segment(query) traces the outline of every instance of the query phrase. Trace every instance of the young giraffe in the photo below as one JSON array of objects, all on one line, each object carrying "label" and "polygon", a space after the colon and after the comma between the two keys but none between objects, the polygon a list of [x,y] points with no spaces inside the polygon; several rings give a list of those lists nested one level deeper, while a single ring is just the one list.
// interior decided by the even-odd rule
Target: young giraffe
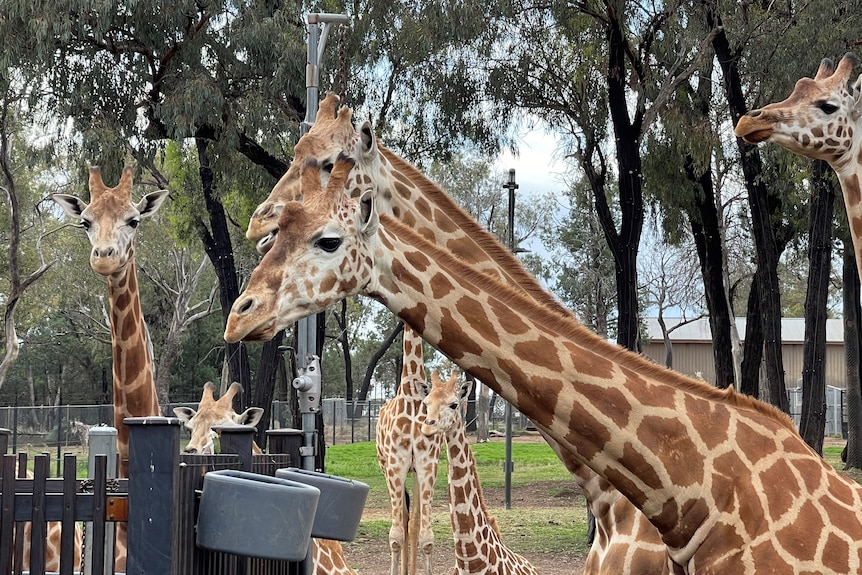
[{"label": "young giraffe", "polygon": [[841,60],[836,68],[830,59],[823,59],[814,78],[800,78],[789,98],[751,111],[740,118],[735,129],[735,134],[750,143],[770,141],[806,158],[825,160],[834,169],[841,185],[859,272],[862,279],[862,176],[862,85],[862,77],[856,80],[852,92],[847,85],[858,58],[849,52]]},{"label": "young giraffe", "polygon": [[[431,555],[434,541],[430,515],[442,443],[441,436],[425,436],[420,432],[422,401],[428,393],[421,338],[406,324],[403,331],[403,363],[399,389],[394,397],[385,403],[380,409],[376,431],[376,449],[379,463],[386,480],[391,502],[391,524],[389,539],[391,553],[390,574],[414,573],[417,549],[422,551],[425,575],[432,575]],[[407,475],[413,471],[413,493],[410,512],[419,518],[419,531],[414,550],[413,537],[406,537],[408,526],[405,495]],[[405,548],[405,538],[409,543]]]},{"label": "young giraffe", "polygon": [[489,385],[633,502],[658,529],[673,564],[670,572],[691,574],[726,573],[848,574],[862,571],[862,487],[834,470],[806,445],[785,413],[752,398],[713,387],[663,367],[605,341],[576,322],[551,311],[504,284],[481,274],[391,217],[375,212],[374,198],[366,194],[358,201],[344,197],[343,186],[353,162],[336,162],[326,190],[322,190],[317,165],[303,173],[304,203],[286,204],[275,243],[251,275],[246,291],[234,302],[224,334],[227,341],[268,339],[300,318],[327,308],[345,297],[361,293],[381,301],[462,368]]},{"label": "young giraffe", "polygon": [[[495,241],[492,236],[440,188],[415,167],[378,143],[367,121],[358,133],[353,129],[351,109],[344,107],[337,111],[338,97],[329,93],[321,103],[316,121],[309,132],[296,144],[294,162],[273,189],[269,197],[256,210],[249,223],[246,237],[258,242],[258,251],[265,252],[274,240],[279,215],[286,202],[301,199],[300,170],[308,159],[316,159],[323,167],[322,178],[326,177],[338,155],[343,152],[350,154],[356,163],[344,191],[354,198],[369,187],[375,195],[377,211],[392,215],[477,269],[523,291],[538,302],[566,317],[575,317],[525,271],[519,260]],[[628,565],[634,572],[659,573],[668,565],[665,548],[657,531],[636,508],[614,488],[543,432],[545,438],[578,483],[596,520],[596,535],[587,558],[585,573],[596,575],[616,575],[621,565]]]},{"label": "young giraffe", "polygon": [[[214,454],[213,427],[223,425],[257,425],[264,412],[260,407],[250,407],[241,414],[237,414],[233,408],[233,397],[243,391],[240,383],[234,381],[228,389],[217,401],[214,397],[214,388],[211,382],[206,381],[197,410],[187,407],[176,407],[173,411],[191,433],[191,439],[183,451],[189,453]],[[357,575],[347,562],[341,543],[333,540],[312,538],[313,575]],[[252,448],[254,453],[259,454],[263,451],[253,441]]]},{"label": "young giraffe", "polygon": [[[127,417],[159,416],[161,412],[155,387],[152,348],[141,308],[135,258],[135,234],[140,221],[155,214],[167,197],[168,190],[160,190],[146,194],[136,205],[132,200],[133,168],[126,166],[117,187],[109,188],[104,184],[99,167],[90,167],[89,174],[90,204],[72,195],[56,194],[52,196],[70,218],[79,219],[92,245],[89,263],[95,272],[107,278],[110,307],[111,336],[112,340],[114,425],[117,430],[117,448],[119,456],[118,477],[128,477],[128,429],[122,421]],[[126,538],[126,523],[120,523],[117,527],[115,553],[115,567],[118,572],[125,570]]]},{"label": "young giraffe", "polygon": [[431,372],[432,386],[430,392],[424,401],[426,416],[420,432],[429,437],[445,437],[448,459],[448,485],[450,516],[455,544],[456,566],[452,573],[459,575],[485,574],[490,575],[538,575],[538,571],[525,558],[506,547],[502,541],[494,518],[488,514],[478,476],[472,451],[468,441],[461,414],[472,384],[469,380],[458,384],[459,374],[455,369],[446,382],[442,381],[436,370]]}]

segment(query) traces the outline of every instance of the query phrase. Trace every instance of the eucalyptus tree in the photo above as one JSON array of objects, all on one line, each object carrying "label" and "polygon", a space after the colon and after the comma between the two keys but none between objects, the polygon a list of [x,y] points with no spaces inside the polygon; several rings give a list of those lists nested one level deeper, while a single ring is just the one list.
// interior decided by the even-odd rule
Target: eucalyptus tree
[{"label": "eucalyptus tree", "polygon": [[[5,42],[0,67],[16,68],[32,83],[49,87],[48,103],[59,118],[73,118],[80,155],[105,166],[106,178],[131,156],[157,176],[163,174],[159,159],[166,141],[190,142],[198,168],[197,188],[171,189],[176,195],[183,191],[196,202],[188,202],[189,227],[202,241],[220,282],[221,309],[228,310],[239,289],[231,232],[240,232],[250,209],[285,170],[285,156],[297,133],[297,122],[304,114],[304,28],[298,6],[226,0],[206,3],[183,1],[165,4],[151,0],[130,5],[98,4],[81,1],[51,1],[39,5],[13,0],[0,5],[0,32]],[[225,353],[231,380],[239,380],[249,388],[250,370],[243,346],[227,346]],[[242,204],[246,213],[229,216],[223,203],[228,193],[257,188]],[[248,170],[250,163],[261,169]]]},{"label": "eucalyptus tree", "polygon": [[0,218],[3,222],[0,238],[7,247],[3,263],[3,288],[0,292],[0,303],[3,307],[3,356],[0,360],[0,388],[19,357],[21,345],[17,326],[19,305],[34,283],[39,282],[54,263],[42,248],[46,229],[37,194],[41,191],[38,181],[39,173],[46,166],[38,161],[39,153],[26,143],[26,122],[35,113],[26,106],[28,90],[20,81],[5,74],[0,74],[0,190],[5,198],[6,210]]}]

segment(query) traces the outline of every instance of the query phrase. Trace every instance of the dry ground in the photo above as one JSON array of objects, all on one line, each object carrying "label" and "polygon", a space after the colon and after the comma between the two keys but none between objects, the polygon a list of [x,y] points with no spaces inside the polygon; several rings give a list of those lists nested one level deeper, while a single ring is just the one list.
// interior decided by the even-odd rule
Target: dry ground
[{"label": "dry ground", "polygon": [[[571,506],[576,498],[583,498],[574,482],[553,482],[557,485],[543,485],[543,490],[532,487],[517,487],[512,489],[512,508],[505,510],[503,488],[485,488],[486,503],[492,515],[496,516],[500,525],[517,523],[519,513],[542,513],[555,518],[562,512],[565,518],[565,508]],[[389,550],[387,537],[365,537],[361,535],[353,542],[345,544],[345,554],[360,575],[389,575]],[[573,575],[581,572],[585,555],[577,552],[560,549],[549,552],[523,553],[525,557],[544,575]],[[443,540],[438,535],[433,554],[433,574],[450,575],[454,566],[454,556],[451,539]],[[448,509],[442,503],[434,501],[433,521],[435,525],[449,525]],[[389,509],[365,509],[363,520],[389,520]],[[558,487],[560,495],[549,497],[543,494]],[[582,505],[570,512],[577,513],[580,521],[583,513]],[[510,539],[503,541],[514,547],[515,543]],[[550,541],[548,547],[554,547]]]},{"label": "dry ground", "polygon": [[[546,516],[549,522],[558,522],[564,525],[569,521],[585,521],[584,500],[579,488],[573,481],[559,482],[544,482],[523,487],[512,487],[511,509],[505,509],[505,494],[503,488],[483,488],[486,502],[490,513],[495,516],[503,531],[509,526],[517,532],[520,517]],[[389,575],[389,547],[386,533],[379,537],[364,535],[361,527],[360,534],[354,542],[344,544],[346,557],[360,575]],[[581,572],[585,556],[584,551],[570,550],[548,541],[548,552],[522,553],[543,575],[573,575]],[[454,566],[454,556],[448,507],[446,499],[433,501],[432,520],[436,533],[440,532],[439,526],[445,526],[447,537],[437,536],[433,554],[433,574],[438,575],[450,575]],[[390,508],[366,508],[363,514],[363,522],[378,520],[389,522]],[[537,434],[527,434],[514,440],[534,442],[545,441]],[[514,549],[518,549],[517,534],[504,536],[504,542]]]}]

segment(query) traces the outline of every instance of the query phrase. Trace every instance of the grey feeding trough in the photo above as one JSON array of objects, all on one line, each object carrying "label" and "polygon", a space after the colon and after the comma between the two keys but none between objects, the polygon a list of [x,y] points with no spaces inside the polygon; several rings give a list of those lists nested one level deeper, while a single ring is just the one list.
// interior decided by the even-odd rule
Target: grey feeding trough
[{"label": "grey feeding trough", "polygon": [[306,557],[320,492],[315,486],[285,479],[235,470],[221,470],[205,474],[197,525],[197,545],[208,549],[269,559],[300,561]]},{"label": "grey feeding trough", "polygon": [[295,468],[286,468],[276,470],[276,477],[303,483],[316,487],[321,492],[312,530],[313,537],[345,541],[352,541],[356,536],[369,488],[365,483],[341,477]]}]

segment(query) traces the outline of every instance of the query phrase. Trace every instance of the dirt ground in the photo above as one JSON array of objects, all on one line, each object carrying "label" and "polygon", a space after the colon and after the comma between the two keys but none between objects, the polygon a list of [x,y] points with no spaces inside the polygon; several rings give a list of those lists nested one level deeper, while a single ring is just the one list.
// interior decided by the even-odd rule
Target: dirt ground
[{"label": "dirt ground", "polygon": [[[499,521],[506,521],[505,514],[517,514],[519,509],[543,509],[569,506],[576,497],[583,498],[574,482],[558,482],[559,491],[565,495],[548,498],[545,494],[549,489],[538,490],[528,487],[516,487],[512,489],[512,509],[507,511],[503,508],[504,493],[502,488],[485,488],[485,498],[491,514],[497,516]],[[345,555],[360,575],[389,575],[389,553],[388,540],[384,538],[359,537],[353,542],[345,544]],[[547,553],[525,553],[523,554],[543,575],[573,575],[581,572],[585,555],[559,548],[559,551]],[[454,555],[449,542],[441,542],[439,536],[432,553],[434,574],[449,575],[454,567]],[[362,520],[389,520],[389,509],[366,509]],[[435,501],[433,516],[434,523],[449,522],[448,511]]]},{"label": "dirt ground", "polygon": [[[585,514],[583,496],[574,481],[559,482],[544,482],[539,486],[513,487],[511,494],[511,510],[504,509],[505,495],[503,488],[483,488],[485,500],[490,513],[503,525],[507,522],[516,521],[520,511],[530,512],[548,510],[563,511],[567,508],[572,508],[572,513]],[[389,575],[390,554],[387,537],[364,537],[360,536],[354,542],[344,544],[346,557],[360,575]],[[522,553],[543,575],[573,575],[581,572],[586,553],[559,548],[551,552]],[[432,555],[433,571],[435,575],[451,575],[455,563],[451,540],[451,531],[447,530],[450,538],[444,542],[438,534]],[[448,502],[435,500],[432,513],[433,525],[450,525]],[[389,521],[391,511],[387,508],[365,508],[362,521],[377,520]],[[537,434],[529,434],[515,439],[515,441],[532,442],[545,441]],[[504,543],[512,543],[504,538]],[[548,547],[555,548],[552,542]]]}]

